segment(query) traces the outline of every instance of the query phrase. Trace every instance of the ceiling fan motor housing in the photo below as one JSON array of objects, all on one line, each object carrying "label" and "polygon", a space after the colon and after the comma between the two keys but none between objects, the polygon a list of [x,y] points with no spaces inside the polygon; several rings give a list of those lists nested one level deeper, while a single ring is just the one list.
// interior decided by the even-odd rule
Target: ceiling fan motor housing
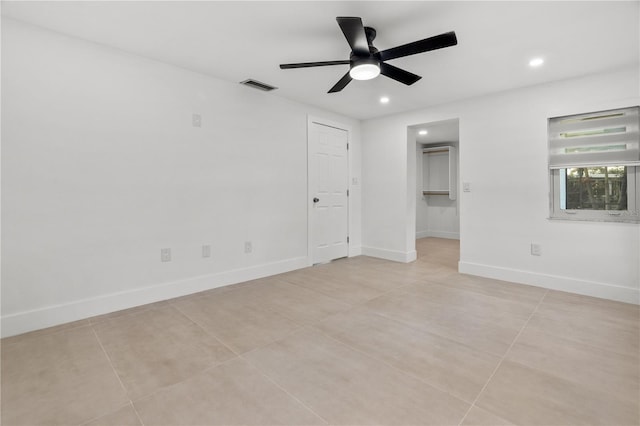
[{"label": "ceiling fan motor housing", "polygon": [[375,29],[371,27],[365,26],[364,29],[366,38],[368,43],[370,47],[372,47],[372,43],[375,38],[377,33]]},{"label": "ceiling fan motor housing", "polygon": [[358,56],[351,54],[350,59],[350,68],[357,66],[368,64],[374,65],[380,67],[380,63],[381,63],[380,59],[376,55],[372,54],[368,57]]},{"label": "ceiling fan motor housing", "polygon": [[381,61],[378,49],[372,45],[377,33],[375,29],[371,27],[364,27],[364,29],[369,49],[369,55],[365,56],[356,54],[352,51],[350,55],[350,70],[356,67],[367,65],[371,65],[376,67],[379,69],[382,61]]}]

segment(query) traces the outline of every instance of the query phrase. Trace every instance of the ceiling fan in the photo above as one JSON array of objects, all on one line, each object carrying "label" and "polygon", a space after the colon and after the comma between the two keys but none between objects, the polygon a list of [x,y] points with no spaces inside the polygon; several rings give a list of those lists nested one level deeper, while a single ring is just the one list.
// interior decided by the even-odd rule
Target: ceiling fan
[{"label": "ceiling fan", "polygon": [[380,74],[410,86],[422,77],[386,63],[386,61],[407,56],[456,45],[458,39],[453,31],[381,51],[374,47],[372,43],[376,36],[376,30],[370,27],[364,27],[360,17],[336,17],[337,22],[352,50],[349,60],[281,64],[280,69],[286,69],[338,65],[350,65],[350,69],[327,93],[333,93],[341,91],[352,79],[361,80],[367,80],[375,78]]}]

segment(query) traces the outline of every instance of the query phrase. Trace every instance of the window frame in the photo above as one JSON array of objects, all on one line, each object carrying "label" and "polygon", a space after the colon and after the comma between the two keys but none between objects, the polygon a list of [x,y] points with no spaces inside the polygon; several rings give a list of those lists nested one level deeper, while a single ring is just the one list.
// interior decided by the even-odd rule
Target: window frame
[{"label": "window frame", "polygon": [[566,220],[589,221],[634,223],[640,223],[640,166],[627,166],[627,210],[603,210],[581,209],[561,209],[561,202],[560,198],[561,190],[561,172],[566,174],[566,169],[549,169],[550,175],[550,219],[555,220]]},{"label": "window frame", "polygon": [[[621,110],[636,109],[636,116],[640,111],[640,98],[632,102],[592,105],[589,112],[577,112],[561,111],[547,118],[547,150],[549,185],[549,219],[554,220],[608,222],[614,222],[640,224],[640,158],[617,158],[605,153],[601,156],[591,158],[587,161],[583,158],[577,157],[574,161],[566,156],[559,165],[556,157],[552,162],[552,155],[556,155],[558,145],[551,141],[559,130],[557,125],[552,126],[552,120],[560,119],[564,120],[589,119],[593,116],[609,113],[616,113]],[[627,166],[627,210],[561,209],[561,174],[566,174],[566,170],[570,168],[589,168],[607,166]],[[630,122],[631,130],[635,135],[631,142],[631,149],[638,149],[640,124],[637,117],[634,121]],[[602,142],[606,144],[612,144],[611,140]],[[622,139],[621,143],[629,143]],[[574,127],[571,131],[577,131]]]}]

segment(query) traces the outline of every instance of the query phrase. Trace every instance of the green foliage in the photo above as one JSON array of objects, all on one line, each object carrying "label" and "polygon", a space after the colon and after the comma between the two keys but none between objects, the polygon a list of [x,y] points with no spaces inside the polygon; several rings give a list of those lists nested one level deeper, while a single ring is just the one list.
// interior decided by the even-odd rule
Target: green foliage
[{"label": "green foliage", "polygon": [[599,166],[601,167],[579,168],[566,169],[566,209],[613,210],[627,210],[627,171],[625,166]]}]

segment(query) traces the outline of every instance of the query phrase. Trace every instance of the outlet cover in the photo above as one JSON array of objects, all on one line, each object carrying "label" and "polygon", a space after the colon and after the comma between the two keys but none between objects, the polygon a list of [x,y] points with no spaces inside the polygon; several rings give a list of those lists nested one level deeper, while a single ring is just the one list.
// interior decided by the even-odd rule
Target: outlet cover
[{"label": "outlet cover", "polygon": [[531,255],[536,256],[541,256],[541,245],[536,243],[531,243]]},{"label": "outlet cover", "polygon": [[244,247],[244,252],[247,254],[252,253],[252,242],[250,241],[246,241]]},{"label": "outlet cover", "polygon": [[203,245],[202,248],[202,256],[203,258],[207,258],[211,257],[211,245]]},{"label": "outlet cover", "polygon": [[193,114],[192,117],[192,126],[195,127],[201,127],[201,115],[199,114]]},{"label": "outlet cover", "polygon": [[164,248],[162,249],[161,250],[161,262],[167,262],[171,261],[171,249],[169,248]]}]

